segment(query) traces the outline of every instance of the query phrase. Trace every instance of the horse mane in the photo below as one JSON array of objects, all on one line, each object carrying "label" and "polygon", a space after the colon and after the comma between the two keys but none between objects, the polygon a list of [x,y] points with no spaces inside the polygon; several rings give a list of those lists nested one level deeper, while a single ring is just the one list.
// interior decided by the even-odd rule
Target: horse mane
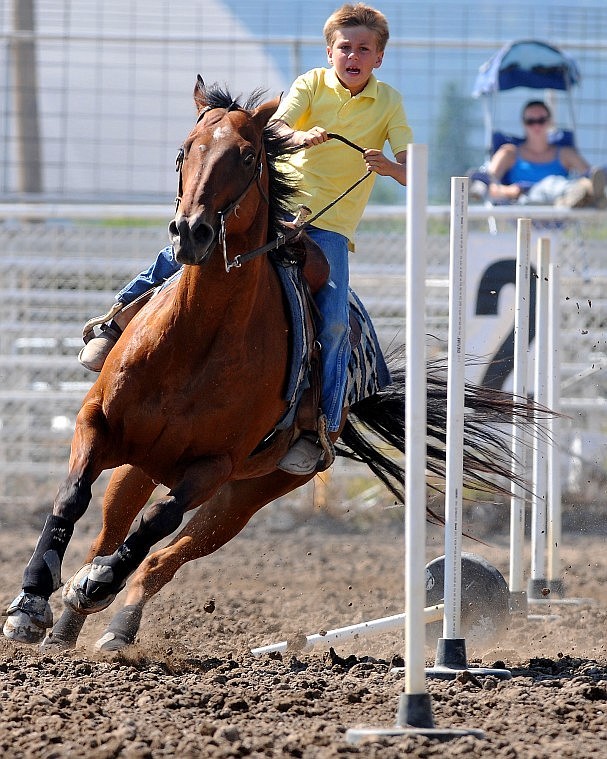
[{"label": "horse mane", "polygon": [[[278,168],[278,162],[284,161],[290,147],[290,135],[280,136],[276,123],[270,123],[264,129],[263,133],[264,145],[267,158],[267,167],[269,179],[269,187],[268,240],[274,239],[280,234],[284,232],[283,222],[285,217],[292,212],[291,201],[297,190],[297,184],[288,178],[284,172]],[[239,97],[235,98],[228,91],[217,84],[204,87],[204,95],[208,108],[224,108],[228,110],[239,110],[251,111],[257,107],[262,101],[267,91],[260,88],[255,89],[242,104]]]}]

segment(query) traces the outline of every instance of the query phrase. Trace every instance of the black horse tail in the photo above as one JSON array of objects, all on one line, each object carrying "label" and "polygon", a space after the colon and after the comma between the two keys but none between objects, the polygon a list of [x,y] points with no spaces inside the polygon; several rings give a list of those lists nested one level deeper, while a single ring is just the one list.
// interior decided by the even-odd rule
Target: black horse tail
[{"label": "black horse tail", "polygon": [[[402,359],[393,356],[388,359],[393,382],[382,390],[350,407],[349,415],[336,447],[338,455],[366,464],[400,502],[404,503],[404,464],[385,451],[390,448],[404,455],[406,450],[405,429],[405,371]],[[464,483],[467,487],[494,492],[511,492],[498,482],[500,478],[513,479],[511,474],[513,459],[510,436],[505,434],[504,426],[519,420],[530,426],[533,422],[535,408],[531,400],[513,397],[510,393],[467,383],[465,387],[465,410],[463,452]],[[446,472],[447,389],[445,361],[433,361],[428,364],[427,379],[427,471],[443,479]]]}]

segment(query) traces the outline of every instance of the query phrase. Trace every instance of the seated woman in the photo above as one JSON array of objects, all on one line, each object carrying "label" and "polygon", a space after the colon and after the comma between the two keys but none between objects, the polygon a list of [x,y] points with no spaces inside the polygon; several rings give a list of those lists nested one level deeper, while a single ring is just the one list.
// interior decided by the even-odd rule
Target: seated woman
[{"label": "seated woman", "polygon": [[548,136],[552,121],[551,111],[543,101],[534,100],[527,103],[523,108],[522,119],[525,130],[525,140],[518,145],[508,143],[501,146],[490,160],[486,174],[474,173],[472,180],[481,180],[484,186],[475,181],[471,185],[471,197],[488,197],[491,201],[547,204],[572,208],[593,206],[604,209],[607,205],[605,193],[606,179],[605,172],[599,168],[593,169],[575,148],[554,145],[549,142]]}]

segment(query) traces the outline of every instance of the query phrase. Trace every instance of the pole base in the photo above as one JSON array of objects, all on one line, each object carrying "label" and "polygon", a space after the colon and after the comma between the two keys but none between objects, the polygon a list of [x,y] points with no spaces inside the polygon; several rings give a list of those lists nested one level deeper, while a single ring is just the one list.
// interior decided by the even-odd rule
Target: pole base
[{"label": "pole base", "polygon": [[511,616],[525,618],[528,613],[528,603],[527,592],[523,590],[519,591],[510,591],[509,598],[509,607]]},{"label": "pole base", "polygon": [[504,680],[511,679],[512,675],[510,671],[505,669],[477,667],[469,667],[467,663],[465,638],[440,638],[437,643],[437,650],[434,667],[426,668],[426,676],[436,679],[454,679],[465,671],[476,677],[492,676]]},{"label": "pole base", "polygon": [[564,581],[561,579],[549,579],[547,586],[550,591],[550,595],[553,597],[555,596],[561,599],[565,598],[566,593]]},{"label": "pole base", "polygon": [[420,735],[443,742],[466,736],[470,736],[480,739],[485,738],[485,734],[482,730],[462,728],[407,728],[395,726],[394,728],[366,728],[348,729],[346,732],[346,741],[350,744],[354,745],[381,740],[387,738],[411,737]]},{"label": "pole base", "polygon": [[397,717],[397,724],[392,728],[363,728],[349,729],[346,733],[346,741],[351,744],[357,744],[385,738],[404,737],[416,735],[421,735],[441,741],[445,741],[464,736],[472,736],[480,739],[485,737],[484,732],[476,729],[458,728],[435,728],[433,719],[430,693],[425,692],[416,694],[401,693]]},{"label": "pole base", "polygon": [[434,723],[432,713],[431,698],[428,692],[414,694],[404,693],[400,695],[396,726],[401,727],[428,728],[434,728]]},{"label": "pole base", "polygon": [[548,598],[549,594],[548,580],[544,578],[530,578],[528,581],[528,586],[527,593],[529,601],[545,600]]},{"label": "pole base", "polygon": [[473,678],[480,678],[490,676],[500,680],[508,680],[512,679],[512,674],[510,670],[498,668],[468,666],[461,668],[456,668],[437,665],[425,669],[426,677],[439,680],[454,680],[465,672]]}]

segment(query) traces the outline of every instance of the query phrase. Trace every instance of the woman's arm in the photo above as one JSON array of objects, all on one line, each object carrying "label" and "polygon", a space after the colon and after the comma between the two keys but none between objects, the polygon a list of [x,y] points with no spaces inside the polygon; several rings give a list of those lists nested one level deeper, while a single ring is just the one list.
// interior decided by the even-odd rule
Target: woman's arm
[{"label": "woman's arm", "polygon": [[509,144],[504,144],[496,152],[489,163],[488,172],[491,179],[489,186],[489,193],[492,198],[497,199],[502,199],[515,200],[520,196],[522,191],[520,187],[516,184],[506,185],[500,182],[507,172],[514,164],[516,160],[516,146]]},{"label": "woman's arm", "polygon": [[584,174],[589,171],[590,166],[587,162],[575,148],[567,147],[561,148],[559,156],[561,161],[570,173],[573,172],[580,174]]}]

